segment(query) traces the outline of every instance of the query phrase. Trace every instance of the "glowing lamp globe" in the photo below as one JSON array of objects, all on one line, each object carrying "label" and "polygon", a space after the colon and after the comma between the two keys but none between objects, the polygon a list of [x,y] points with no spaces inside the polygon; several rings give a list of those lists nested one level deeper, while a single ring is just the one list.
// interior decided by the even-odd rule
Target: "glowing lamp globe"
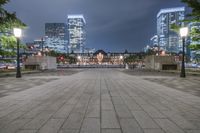
[{"label": "glowing lamp globe", "polygon": [[20,38],[22,34],[22,30],[19,28],[15,28],[13,29],[14,35],[14,36],[19,38],[19,36]]},{"label": "glowing lamp globe", "polygon": [[182,37],[186,37],[188,34],[188,27],[184,27],[180,29],[180,36]]}]

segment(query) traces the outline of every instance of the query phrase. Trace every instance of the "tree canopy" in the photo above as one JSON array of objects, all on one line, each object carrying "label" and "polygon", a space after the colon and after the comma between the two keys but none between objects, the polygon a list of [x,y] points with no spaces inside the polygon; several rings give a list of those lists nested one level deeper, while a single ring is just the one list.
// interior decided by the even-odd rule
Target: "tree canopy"
[{"label": "tree canopy", "polygon": [[11,13],[6,10],[5,10],[3,6],[9,2],[9,0],[1,0],[0,3],[0,32],[3,33],[11,32],[9,31],[11,30],[15,27],[24,28],[26,25],[19,19],[17,17],[15,12],[13,13]]},{"label": "tree canopy", "polygon": [[200,22],[200,1],[198,0],[180,0],[183,2],[187,4],[189,8],[190,7],[192,9],[191,13],[187,14],[188,18],[189,16],[189,21],[196,22]]},{"label": "tree canopy", "polygon": [[[12,35],[12,31],[14,27],[23,28],[27,27],[26,26],[20,19],[18,19],[15,12],[13,13],[11,13],[5,9],[4,8],[3,6],[9,2],[11,0],[0,0],[0,55],[6,56],[7,55],[15,55],[15,53],[14,49],[16,49],[16,38]],[[20,46],[22,46],[21,44]]]},{"label": "tree canopy", "polygon": [[[200,1],[198,0],[183,0],[181,1],[185,3],[193,10],[188,14],[187,15],[187,19],[184,21],[189,22],[193,22],[194,24],[196,23],[200,23]],[[195,26],[191,29],[190,34],[190,36],[193,42],[189,47],[193,50],[200,50],[200,29],[199,29],[200,27],[199,26]]]}]

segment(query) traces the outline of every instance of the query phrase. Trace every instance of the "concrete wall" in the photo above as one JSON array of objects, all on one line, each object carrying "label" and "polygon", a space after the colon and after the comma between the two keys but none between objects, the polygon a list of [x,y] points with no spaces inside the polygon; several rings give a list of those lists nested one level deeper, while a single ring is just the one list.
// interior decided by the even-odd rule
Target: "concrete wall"
[{"label": "concrete wall", "polygon": [[55,57],[45,56],[32,56],[28,57],[28,58],[25,63],[25,67],[28,68],[28,66],[38,66],[36,69],[46,70],[49,69],[47,70],[52,69],[57,69],[56,57],[55,59]]},{"label": "concrete wall", "polygon": [[[164,65],[167,66],[169,66],[169,70],[171,65],[172,66],[177,66],[178,69],[178,67],[177,62],[176,64],[174,56],[162,56],[150,55],[152,56],[147,56],[145,59],[145,68],[147,69],[162,70]],[[171,68],[175,69],[172,67],[171,67]]]}]

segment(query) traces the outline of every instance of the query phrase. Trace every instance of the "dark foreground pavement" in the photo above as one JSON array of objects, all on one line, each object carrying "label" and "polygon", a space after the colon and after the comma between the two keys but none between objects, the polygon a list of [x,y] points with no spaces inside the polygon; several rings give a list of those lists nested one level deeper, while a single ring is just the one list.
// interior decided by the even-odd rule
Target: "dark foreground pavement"
[{"label": "dark foreground pavement", "polygon": [[[131,75],[126,74],[114,69],[90,69],[74,74],[70,76],[66,75],[60,76],[48,76],[48,78],[58,78],[36,86],[30,86],[29,88],[0,98],[0,133],[200,133],[200,97],[194,95],[190,93],[178,90],[160,83],[145,79],[145,76]],[[42,74],[38,77],[34,77],[42,79]]]}]

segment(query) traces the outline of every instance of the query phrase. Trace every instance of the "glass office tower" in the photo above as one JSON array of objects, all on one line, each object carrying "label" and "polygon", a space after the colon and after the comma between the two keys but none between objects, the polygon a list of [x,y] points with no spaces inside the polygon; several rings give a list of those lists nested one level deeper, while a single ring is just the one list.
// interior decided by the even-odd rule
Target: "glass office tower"
[{"label": "glass office tower", "polygon": [[83,15],[68,15],[67,21],[68,31],[69,41],[68,48],[69,52],[79,53],[83,53],[84,52],[86,36],[85,25],[86,27],[86,22]]},{"label": "glass office tower", "polygon": [[177,8],[173,8],[161,9],[157,15],[157,27],[158,43],[161,50],[165,50],[165,51],[177,53],[180,51],[181,51],[182,43],[180,43],[180,38],[178,34],[171,29],[171,25],[183,26],[181,25],[185,24],[181,21],[185,19],[185,7],[175,7]]}]

